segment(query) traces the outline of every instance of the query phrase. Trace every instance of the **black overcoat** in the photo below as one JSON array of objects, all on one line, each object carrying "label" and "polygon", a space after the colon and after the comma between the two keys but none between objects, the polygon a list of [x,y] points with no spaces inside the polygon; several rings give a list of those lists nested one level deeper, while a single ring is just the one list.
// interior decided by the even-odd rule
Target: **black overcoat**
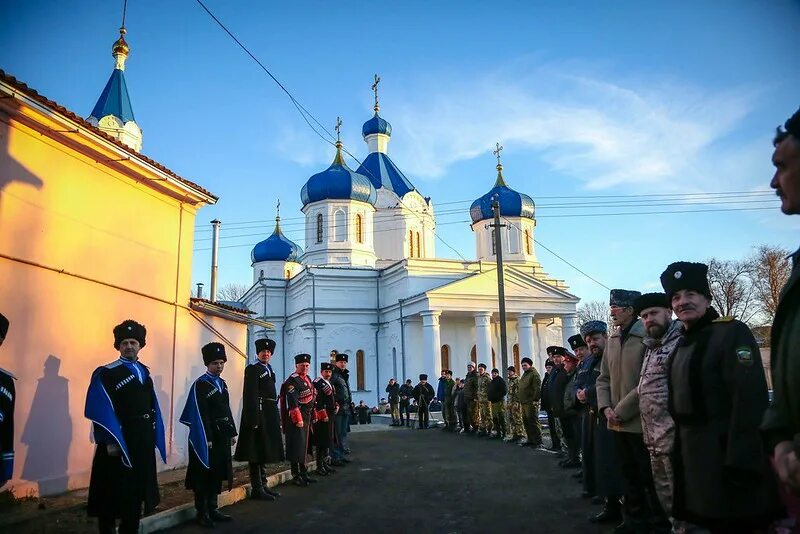
[{"label": "black overcoat", "polygon": [[321,377],[317,377],[313,382],[316,393],[316,417],[312,439],[313,444],[324,449],[331,449],[335,438],[334,425],[336,410],[336,405],[334,389],[330,381],[326,381]]},{"label": "black overcoat", "polygon": [[261,464],[279,462],[285,460],[276,387],[276,378],[271,366],[256,362],[245,367],[243,390],[243,402],[239,436],[234,457],[238,461],[244,461]]},{"label": "black overcoat", "polygon": [[[295,463],[305,463],[315,403],[315,390],[312,383],[308,377],[292,373],[282,385],[280,396],[282,424],[286,440],[286,460]],[[302,420],[304,426],[298,427],[296,423]]]},{"label": "black overcoat", "polygon": [[219,494],[222,490],[222,483],[226,481],[228,490],[232,488],[233,478],[231,447],[231,439],[237,435],[234,421],[230,407],[229,391],[224,381],[219,379],[222,391],[214,384],[201,377],[195,382],[197,406],[206,436],[211,445],[208,454],[208,467],[202,463],[193,447],[189,447],[190,452],[185,481],[186,488],[204,494]]}]

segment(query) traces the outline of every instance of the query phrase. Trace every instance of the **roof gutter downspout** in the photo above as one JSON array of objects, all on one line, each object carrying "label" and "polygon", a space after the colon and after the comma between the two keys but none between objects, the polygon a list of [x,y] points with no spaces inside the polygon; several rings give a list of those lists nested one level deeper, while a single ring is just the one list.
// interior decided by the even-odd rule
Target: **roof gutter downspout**
[{"label": "roof gutter downspout", "polygon": [[401,337],[401,363],[403,379],[403,383],[405,383],[406,375],[405,341],[404,328],[403,303],[403,299],[398,299],[399,305]]},{"label": "roof gutter downspout", "polygon": [[317,369],[318,349],[317,329],[316,312],[316,304],[315,277],[313,271],[309,269],[309,275],[312,281],[312,326],[314,334],[313,343],[313,348],[314,352],[312,357],[313,361],[312,369]]},{"label": "roof gutter downspout", "polygon": [[376,385],[375,389],[376,393],[376,407],[380,401],[380,389],[381,385],[380,378],[380,365],[379,342],[379,333],[381,324],[380,319],[380,287],[379,282],[380,280],[381,272],[379,269],[376,279],[376,318],[375,341],[376,367]]}]

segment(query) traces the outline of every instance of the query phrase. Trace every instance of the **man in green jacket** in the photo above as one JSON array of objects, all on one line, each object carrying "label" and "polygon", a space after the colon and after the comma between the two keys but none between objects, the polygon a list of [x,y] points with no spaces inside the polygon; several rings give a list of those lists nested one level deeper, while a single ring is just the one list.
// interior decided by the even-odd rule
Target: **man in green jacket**
[{"label": "man in green jacket", "polygon": [[518,395],[522,408],[523,423],[527,434],[527,439],[520,441],[519,446],[529,446],[537,448],[541,446],[542,442],[542,430],[538,418],[541,395],[541,387],[542,383],[540,375],[534,367],[531,359],[526,357],[521,360],[521,366],[523,370],[523,375],[520,379],[519,386]]},{"label": "man in green jacket", "polygon": [[[774,391],[773,401],[765,413],[762,428],[766,436],[769,449],[774,455],[774,465],[786,495],[794,494],[794,507],[790,504],[789,508],[796,521],[800,521],[798,506],[800,495],[800,357],[796,354],[800,340],[800,248],[791,256],[792,271],[789,279],[782,290],[771,333],[771,372]],[[782,200],[781,210],[786,215],[800,214],[800,108],[785,124],[784,129],[779,129],[774,141],[775,150],[771,158],[776,169],[770,185]]]},{"label": "man in green jacket", "polygon": [[452,370],[445,370],[443,407],[445,422],[446,424],[443,430],[454,431],[456,428],[457,420],[454,406],[455,398],[453,394],[455,383],[452,377]]},{"label": "man in green jacket", "polygon": [[465,414],[466,419],[463,424],[462,434],[468,434],[477,432],[477,426],[476,422],[477,414],[476,410],[477,406],[476,400],[477,394],[477,374],[474,362],[470,361],[467,365],[467,373],[464,380],[463,396],[463,400],[466,406]]}]

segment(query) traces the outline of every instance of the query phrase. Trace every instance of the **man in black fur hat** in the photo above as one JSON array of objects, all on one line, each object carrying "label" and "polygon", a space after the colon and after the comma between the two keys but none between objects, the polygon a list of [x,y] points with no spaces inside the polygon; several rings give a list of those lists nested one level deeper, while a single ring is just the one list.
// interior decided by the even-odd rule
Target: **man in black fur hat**
[{"label": "man in black fur hat", "polygon": [[189,427],[189,459],[185,482],[186,488],[193,490],[198,523],[205,527],[213,527],[215,521],[224,522],[230,521],[231,517],[218,511],[218,496],[222,491],[222,483],[226,481],[227,491],[232,488],[233,476],[231,448],[236,442],[237,433],[230,407],[230,399],[227,386],[221,375],[227,360],[224,344],[213,342],[202,347],[202,355],[207,371],[192,384],[182,413],[179,421]]},{"label": "man in black fur hat", "polygon": [[334,367],[333,363],[323,362],[320,367],[320,375],[313,381],[316,392],[316,421],[314,425],[313,440],[316,447],[316,460],[317,464],[316,473],[321,476],[325,476],[335,473],[329,462],[329,455],[334,443],[334,424],[336,412],[336,404],[334,388],[330,380]]},{"label": "man in black fur hat", "polygon": [[336,353],[332,352],[334,367],[331,378],[331,383],[334,388],[335,399],[339,409],[336,413],[334,424],[335,434],[334,446],[331,452],[331,463],[334,466],[340,467],[351,462],[346,456],[349,451],[347,447],[347,435],[349,431],[349,421],[353,411],[351,406],[352,398],[349,382],[348,357],[347,353]]},{"label": "man in black fur hat", "polygon": [[272,501],[281,494],[265,485],[266,473],[266,464],[284,461],[285,457],[280,425],[280,416],[278,411],[275,374],[269,362],[275,349],[275,340],[262,338],[255,341],[257,360],[245,368],[243,387],[242,412],[239,437],[235,454],[236,461],[249,461],[250,477],[252,490],[251,497],[255,499]]},{"label": "man in black fur hat", "polygon": [[116,519],[121,519],[119,530],[121,534],[138,532],[143,505],[145,514],[151,512],[160,501],[156,470],[155,448],[159,450],[162,459],[166,464],[165,431],[161,413],[148,368],[140,362],[138,356],[146,341],[146,327],[132,320],[127,320],[113,328],[114,346],[120,353],[119,359],[94,370],[87,393],[84,416],[93,422],[93,434],[96,447],[92,465],[88,499],[88,515],[98,517],[98,526],[101,533],[114,533]]},{"label": "man in black fur hat", "polygon": [[[14,420],[15,396],[14,375],[4,369],[0,369],[0,488],[12,478],[14,461]],[[0,313],[0,345],[1,347],[7,335],[10,322],[4,315]]]},{"label": "man in black fur hat", "polygon": [[721,317],[711,306],[711,294],[707,277],[708,267],[702,263],[677,262],[668,266],[661,276],[661,282],[675,313],[686,329],[683,340],[673,356],[669,370],[669,410],[676,424],[675,447],[673,454],[675,477],[672,516],[718,532],[752,531],[764,528],[780,513],[775,480],[766,456],[759,426],[768,404],[767,386],[759,348],[751,331],[745,324],[731,317]]},{"label": "man in black fur hat", "polygon": [[419,377],[420,382],[414,387],[413,395],[418,407],[418,429],[425,429],[429,428],[429,405],[435,394],[432,386],[427,382],[428,376],[427,374],[420,374]]}]

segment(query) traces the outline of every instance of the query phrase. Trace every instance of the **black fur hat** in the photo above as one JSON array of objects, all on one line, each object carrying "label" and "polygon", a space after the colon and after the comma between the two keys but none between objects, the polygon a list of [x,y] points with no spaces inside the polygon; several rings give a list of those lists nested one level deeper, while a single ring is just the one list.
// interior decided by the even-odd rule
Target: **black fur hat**
[{"label": "black fur hat", "polygon": [[227,359],[224,345],[217,342],[210,342],[201,348],[204,364],[207,365],[214,361],[219,360],[227,361]]},{"label": "black fur hat", "polygon": [[134,339],[138,341],[141,349],[145,346],[146,334],[146,330],[145,326],[130,319],[124,321],[113,329],[114,339],[114,348],[118,350],[123,340],[128,339]]},{"label": "black fur hat", "polygon": [[262,338],[255,341],[256,352],[259,353],[267,349],[270,353],[274,353],[276,343],[274,340],[267,338]]},{"label": "black fur hat", "polygon": [[637,298],[634,302],[634,312],[637,316],[641,314],[642,311],[648,308],[655,307],[671,308],[671,304],[670,300],[665,293],[646,293]]},{"label": "black fur hat", "polygon": [[708,281],[708,268],[707,264],[681,261],[670,264],[660,276],[660,280],[667,297],[671,300],[674,294],[681,290],[693,290],[706,296],[710,299],[711,293]]},{"label": "black fur hat", "polygon": [[578,348],[587,346],[585,340],[581,334],[576,334],[568,338],[568,342],[570,346],[573,351]]},{"label": "black fur hat", "polygon": [[298,354],[294,357],[295,363],[295,364],[306,363],[310,363],[311,361],[311,356],[308,354],[302,353],[304,354]]},{"label": "black fur hat", "polygon": [[634,300],[641,295],[640,291],[620,289],[611,289],[610,294],[609,305],[612,306],[622,308],[632,307]]}]

